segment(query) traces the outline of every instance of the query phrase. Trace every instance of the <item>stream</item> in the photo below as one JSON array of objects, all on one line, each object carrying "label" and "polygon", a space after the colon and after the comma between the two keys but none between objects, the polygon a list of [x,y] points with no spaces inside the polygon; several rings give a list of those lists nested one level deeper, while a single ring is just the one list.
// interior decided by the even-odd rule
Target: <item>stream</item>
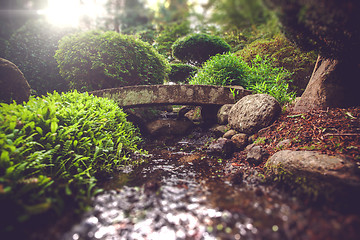
[{"label": "stream", "polygon": [[106,186],[106,191],[94,198],[92,211],[86,213],[79,222],[63,235],[62,240],[107,239],[111,240],[123,239],[213,239],[356,239],[359,235],[359,216],[355,213],[344,213],[327,206],[311,204],[280,190],[273,185],[264,182],[262,172],[258,169],[244,165],[233,165],[229,159],[224,159],[219,156],[209,156],[204,150],[209,142],[213,139],[212,135],[199,128],[188,136],[169,140],[160,140],[150,139],[146,141],[144,147],[149,153],[147,163],[133,168],[126,168]]}]

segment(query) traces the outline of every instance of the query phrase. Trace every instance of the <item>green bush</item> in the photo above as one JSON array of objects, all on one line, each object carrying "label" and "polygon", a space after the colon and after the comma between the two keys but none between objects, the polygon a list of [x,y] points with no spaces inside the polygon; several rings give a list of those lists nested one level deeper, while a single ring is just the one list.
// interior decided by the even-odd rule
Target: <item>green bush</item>
[{"label": "green bush", "polygon": [[295,95],[289,91],[287,82],[291,75],[291,73],[282,68],[275,67],[270,60],[266,58],[261,58],[258,54],[249,66],[246,62],[239,58],[233,53],[229,53],[212,57],[208,61],[204,63],[203,67],[199,70],[197,75],[190,80],[190,84],[220,85],[224,86],[229,85],[240,85],[247,89],[251,90],[255,93],[266,93],[275,97],[282,105],[292,101]]},{"label": "green bush", "polygon": [[90,31],[71,35],[64,38],[59,42],[59,48],[56,52],[55,57],[59,65],[60,70],[60,74],[68,80],[72,89],[85,90],[93,90],[133,85],[162,84],[167,75],[168,65],[165,59],[152,48],[149,44],[137,39],[132,36],[123,35],[112,31],[105,32],[95,31]]},{"label": "green bush", "polygon": [[177,40],[172,46],[172,50],[173,56],[181,61],[189,63],[194,65],[198,65],[198,66],[202,64],[206,61],[212,56],[230,51],[231,49],[230,45],[225,42],[222,38],[216,36],[212,36],[207,34],[192,34]]},{"label": "green bush", "polygon": [[284,68],[289,71],[293,73],[292,77],[293,81],[290,85],[291,89],[297,92],[299,96],[306,87],[312,73],[316,60],[316,54],[313,52],[306,52],[302,51],[294,44],[289,41],[285,36],[281,35],[277,35],[271,39],[262,39],[255,41],[248,45],[240,51],[237,52],[237,55],[241,57],[245,61],[251,65],[251,61],[255,59],[257,55],[260,55],[263,59],[265,56],[272,59],[272,64],[276,67]]},{"label": "green bush", "polygon": [[60,39],[71,32],[73,30],[57,28],[44,21],[37,20],[39,21],[30,21],[14,33],[9,40],[6,52],[6,59],[14,63],[21,70],[35,94],[42,95],[55,90],[60,92],[69,90],[66,81],[60,76],[56,61],[53,57],[57,48]]},{"label": "green bush", "polygon": [[197,74],[190,80],[190,84],[221,85],[223,86],[228,85],[238,85],[246,87],[248,83],[249,71],[249,66],[245,62],[238,58],[233,53],[229,53],[223,55],[219,54],[210,58],[211,59],[204,63],[203,67],[199,69]]},{"label": "green bush", "polygon": [[[129,154],[138,151],[137,145],[140,141],[137,130],[131,123],[127,122],[125,113],[111,100],[92,96],[87,93],[81,94],[75,91],[64,94],[54,93],[42,98],[31,98],[25,105],[11,104],[0,104],[0,208],[1,212],[0,219],[1,230],[11,230],[11,226],[25,221],[33,215],[54,210],[60,214],[66,204],[65,199],[72,199],[72,203],[78,204],[77,208],[86,206],[87,202],[99,189],[96,185],[97,181],[108,175],[119,166],[130,163]],[[5,211],[10,208],[13,212]]]},{"label": "green bush", "polygon": [[194,76],[196,74],[197,70],[197,68],[193,66],[185,64],[178,63],[169,64],[171,69],[170,72],[168,76],[169,77],[169,81],[173,82],[177,82],[186,83],[190,77]]}]

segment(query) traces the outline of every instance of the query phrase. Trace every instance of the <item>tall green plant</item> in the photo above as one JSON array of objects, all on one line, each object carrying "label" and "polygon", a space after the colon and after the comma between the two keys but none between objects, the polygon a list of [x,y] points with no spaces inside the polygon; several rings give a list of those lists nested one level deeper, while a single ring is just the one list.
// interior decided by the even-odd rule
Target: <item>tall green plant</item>
[{"label": "tall green plant", "polygon": [[283,105],[292,101],[295,99],[296,94],[290,90],[289,86],[289,82],[292,82],[291,77],[292,73],[283,68],[279,67],[275,67],[272,60],[266,57],[262,58],[259,54],[251,61],[251,65],[249,73],[249,80],[247,88],[255,93],[265,93],[271,95],[278,100],[281,105]]}]

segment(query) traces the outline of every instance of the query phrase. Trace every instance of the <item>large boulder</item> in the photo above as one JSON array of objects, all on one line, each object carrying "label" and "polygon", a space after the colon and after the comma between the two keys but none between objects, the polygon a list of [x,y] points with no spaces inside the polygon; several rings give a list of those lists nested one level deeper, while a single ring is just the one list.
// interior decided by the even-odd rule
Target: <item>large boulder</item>
[{"label": "large boulder", "polygon": [[[316,198],[320,195],[330,196],[333,197],[335,193],[342,198],[349,194],[353,196],[350,197],[354,200],[353,192],[360,192],[360,175],[357,166],[345,158],[340,156],[333,156],[311,151],[298,151],[284,150],[276,153],[268,159],[265,165],[268,175],[284,183],[299,192],[307,194]],[[360,195],[356,197],[360,201]]]},{"label": "large boulder", "polygon": [[14,100],[19,103],[29,100],[30,92],[30,87],[28,83],[23,74],[16,65],[6,59],[0,58],[0,101],[3,102],[10,103]]},{"label": "large boulder", "polygon": [[238,132],[245,133],[250,135],[255,133],[259,130],[270,125],[274,122],[281,112],[281,107],[277,100],[273,97],[269,95],[265,94],[255,94],[246,96],[239,100],[231,109],[229,113],[228,119],[230,127],[238,131]]}]

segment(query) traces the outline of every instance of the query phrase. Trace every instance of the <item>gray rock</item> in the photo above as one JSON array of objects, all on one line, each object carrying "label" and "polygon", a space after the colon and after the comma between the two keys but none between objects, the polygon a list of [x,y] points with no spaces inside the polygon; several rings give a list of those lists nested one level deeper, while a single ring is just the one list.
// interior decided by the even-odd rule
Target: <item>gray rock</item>
[{"label": "gray rock", "polygon": [[185,114],[189,112],[189,111],[194,109],[193,108],[192,106],[183,106],[179,109],[178,113],[178,117],[176,118],[180,119],[184,119],[185,118]]},{"label": "gray rock", "polygon": [[234,104],[226,104],[222,106],[219,110],[217,114],[217,120],[219,124],[226,125],[228,122],[228,117],[230,110]]},{"label": "gray rock", "polygon": [[243,133],[238,133],[240,134],[236,134],[231,137],[231,139],[236,147],[238,149],[243,150],[247,144],[248,142],[248,135]]},{"label": "gray rock", "polygon": [[224,138],[220,138],[210,144],[207,150],[207,153],[213,155],[220,156],[226,158],[231,156],[234,151],[234,146],[232,141],[228,139]]},{"label": "gray rock", "polygon": [[187,121],[182,120],[168,119],[159,119],[154,121],[147,124],[146,126],[148,133],[152,136],[157,136],[178,135],[183,135],[187,133],[194,125],[191,121],[187,120]]},{"label": "gray rock", "polygon": [[215,125],[208,130],[215,135],[217,137],[222,137],[228,130],[227,126],[223,125]]},{"label": "gray rock", "polygon": [[245,133],[250,135],[255,133],[259,130],[270,125],[274,122],[281,112],[281,107],[277,100],[273,97],[269,95],[265,94],[255,94],[246,96],[241,99],[231,108],[228,119],[229,123],[231,127],[239,132]]},{"label": "gray rock", "polygon": [[231,137],[232,137],[236,134],[238,133],[234,130],[232,129],[231,129],[227,131],[226,131],[223,136],[223,138],[231,139]]},{"label": "gray rock", "polygon": [[250,164],[251,163],[255,165],[259,165],[265,160],[268,158],[269,154],[263,147],[255,145],[256,146],[254,146],[248,150],[247,157],[246,161],[247,160]]},{"label": "gray rock", "polygon": [[186,113],[185,114],[184,116],[190,120],[191,121],[195,123],[200,123],[202,120],[201,111],[201,107],[197,106],[198,107],[191,107],[194,109],[192,109]]},{"label": "gray rock", "polygon": [[28,83],[23,74],[15,64],[5,59],[0,58],[0,102],[3,101],[7,103],[11,103],[14,99],[17,103],[21,103],[24,101],[28,101],[30,96],[30,87]]}]

